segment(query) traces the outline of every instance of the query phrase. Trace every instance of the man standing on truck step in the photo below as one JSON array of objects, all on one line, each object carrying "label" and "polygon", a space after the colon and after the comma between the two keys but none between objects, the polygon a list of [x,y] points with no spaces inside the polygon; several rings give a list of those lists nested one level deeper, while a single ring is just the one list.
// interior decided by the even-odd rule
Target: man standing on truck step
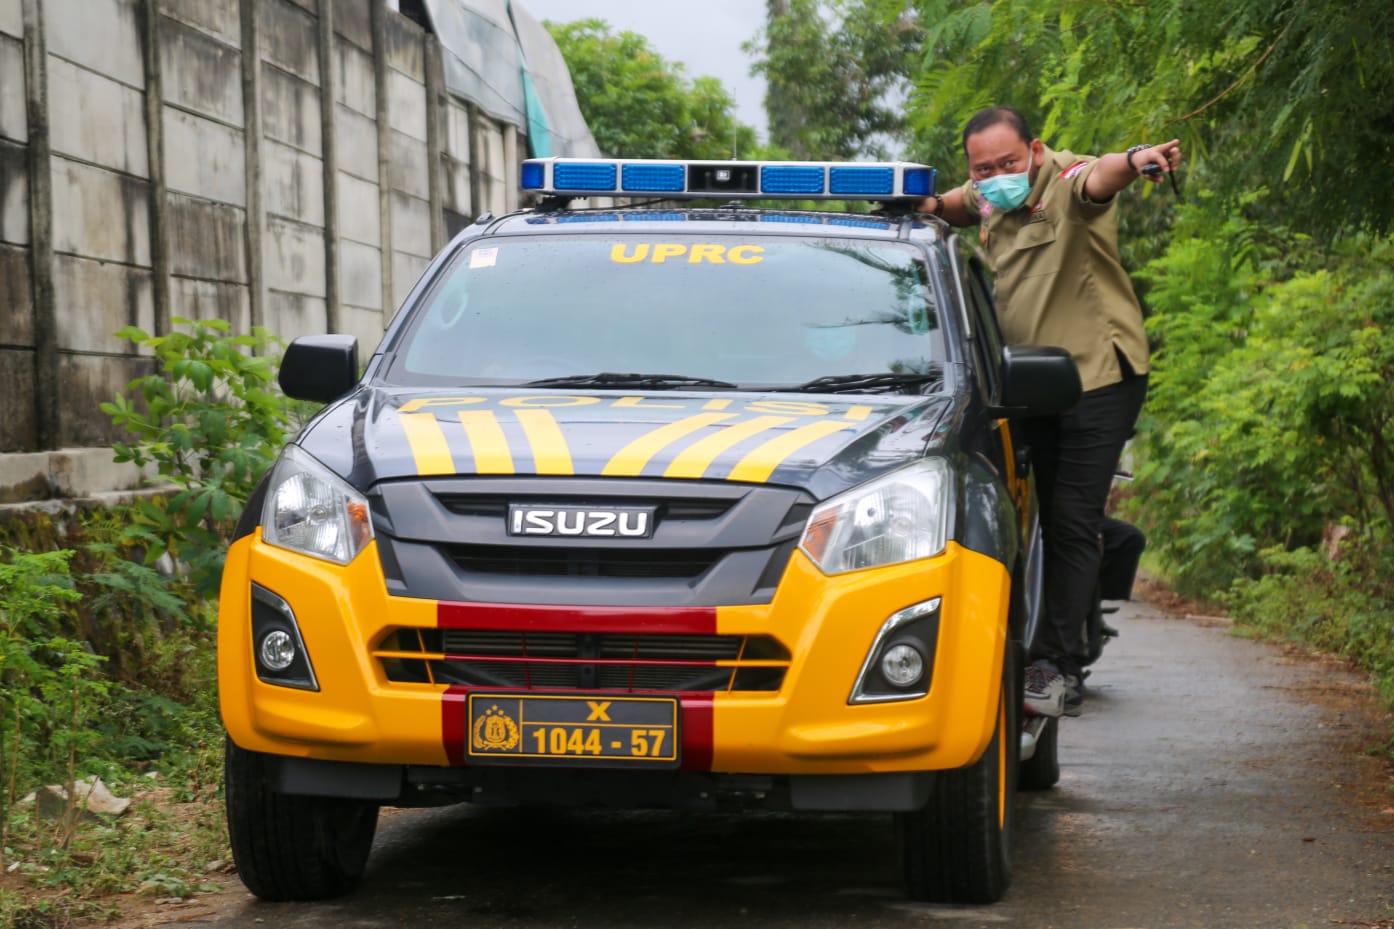
[{"label": "man standing on truck step", "polygon": [[1045,538],[1045,617],[1032,664],[1026,670],[1025,708],[1041,715],[1078,715],[1082,694],[1078,649],[1100,568],[1099,533],[1115,468],[1144,401],[1150,364],[1141,308],[1118,253],[1115,195],[1142,175],[1158,182],[1180,162],[1179,140],[1094,157],[1052,150],[1032,135],[1022,114],[1010,106],[994,106],[972,115],[962,134],[971,178],[961,187],[926,198],[918,208],[957,226],[979,225],[981,243],[994,272],[998,315],[1006,344],[1057,345],[1072,352],[1085,391],[1074,409],[1059,415],[1023,421],[1036,479]]}]

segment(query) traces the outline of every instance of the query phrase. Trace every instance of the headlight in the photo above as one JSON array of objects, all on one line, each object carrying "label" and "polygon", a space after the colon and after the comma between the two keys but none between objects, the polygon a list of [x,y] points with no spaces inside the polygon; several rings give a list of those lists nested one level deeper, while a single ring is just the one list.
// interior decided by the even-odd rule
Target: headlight
[{"label": "headlight", "polygon": [[800,546],[825,574],[835,574],[935,556],[944,550],[952,495],[949,467],[945,460],[932,457],[830,499],[816,507],[808,521]]},{"label": "headlight", "polygon": [[294,446],[289,446],[275,466],[262,515],[263,540],[274,545],[341,564],[351,562],[372,539],[373,533],[366,498],[308,454]]}]

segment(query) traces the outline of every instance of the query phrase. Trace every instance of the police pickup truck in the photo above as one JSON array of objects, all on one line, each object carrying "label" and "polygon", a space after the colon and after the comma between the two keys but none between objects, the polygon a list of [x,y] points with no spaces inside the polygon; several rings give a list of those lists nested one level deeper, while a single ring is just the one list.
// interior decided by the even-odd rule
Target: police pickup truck
[{"label": "police pickup truck", "polygon": [[[297,338],[283,357],[279,380],[287,395],[327,404],[286,449],[249,502],[228,553],[219,616],[219,692],[225,726],[227,819],[239,874],[255,895],[272,900],[328,898],[353,888],[365,866],[380,809],[457,802],[892,812],[906,890],[915,899],[975,903],[998,900],[1010,883],[1012,817],[1021,742],[1023,639],[1040,585],[1035,501],[1012,419],[1067,409],[1080,392],[1073,361],[1061,350],[1002,345],[983,268],[942,222],[913,210],[933,189],[933,169],[904,163],[689,162],[550,158],[524,162],[520,182],[538,205],[507,216],[482,216],[438,254],[364,365],[351,336]],[[808,201],[877,201],[871,214],[809,210]],[[573,209],[585,198],[650,202],[621,208]]]}]

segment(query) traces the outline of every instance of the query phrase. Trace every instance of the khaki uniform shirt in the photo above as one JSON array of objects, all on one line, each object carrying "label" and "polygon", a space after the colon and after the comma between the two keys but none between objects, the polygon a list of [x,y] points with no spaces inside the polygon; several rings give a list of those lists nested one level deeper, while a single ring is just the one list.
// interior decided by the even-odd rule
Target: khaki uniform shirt
[{"label": "khaki uniform shirt", "polygon": [[1011,211],[996,210],[974,190],[971,181],[962,186],[965,207],[980,217],[980,237],[995,276],[998,318],[1007,344],[1054,345],[1070,350],[1076,362],[1085,392],[1118,383],[1124,375],[1119,352],[1138,375],[1148,371],[1148,349],[1140,306],[1119,256],[1117,242],[1116,197],[1102,203],[1089,200],[1083,189],[1096,158],[1046,150],[1036,181],[1023,206]]}]

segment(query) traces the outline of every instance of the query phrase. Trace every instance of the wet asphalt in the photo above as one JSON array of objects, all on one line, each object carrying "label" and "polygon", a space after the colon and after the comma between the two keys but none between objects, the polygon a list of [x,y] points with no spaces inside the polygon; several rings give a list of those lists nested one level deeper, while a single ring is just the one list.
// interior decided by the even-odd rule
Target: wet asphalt
[{"label": "wet asphalt", "polygon": [[1014,882],[1005,900],[993,906],[954,907],[911,902],[901,893],[889,816],[743,814],[526,813],[458,807],[385,813],[363,888],[342,900],[323,904],[260,904],[240,889],[201,899],[144,925],[214,926],[229,929],[447,926],[477,929],[656,927],[1019,927],[1023,929],[1246,929],[1394,925],[1394,799],[1376,761],[1362,751],[1379,733],[1359,681],[1335,665],[1293,658],[1280,649],[1235,637],[1227,629],[1172,616],[1146,604],[1132,603],[1113,618],[1123,635],[1109,645],[1091,677],[1084,716],[1064,721],[1061,736],[1062,781],[1053,789],[1019,797]]}]

